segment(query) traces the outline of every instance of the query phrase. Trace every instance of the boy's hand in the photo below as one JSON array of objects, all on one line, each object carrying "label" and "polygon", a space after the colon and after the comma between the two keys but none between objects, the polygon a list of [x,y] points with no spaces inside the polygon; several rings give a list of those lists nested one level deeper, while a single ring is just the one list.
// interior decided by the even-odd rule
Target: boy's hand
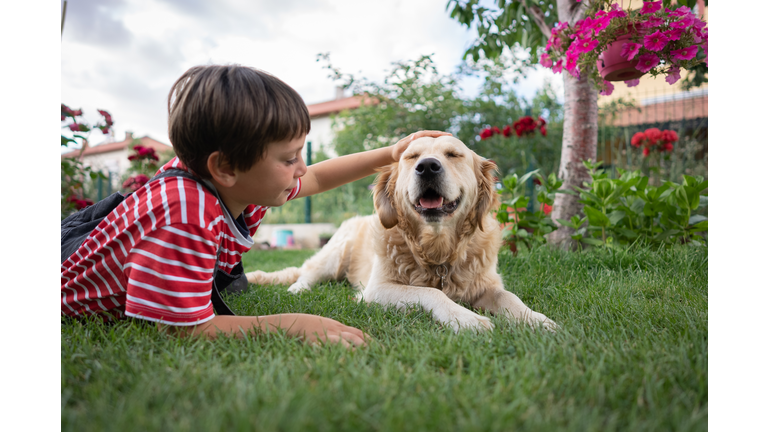
[{"label": "boy's hand", "polygon": [[392,158],[394,162],[399,161],[400,157],[403,153],[408,147],[412,141],[422,137],[431,137],[436,138],[442,136],[449,136],[453,134],[437,131],[420,131],[415,133],[414,133],[403,139],[402,139],[392,146]]},{"label": "boy's hand", "polygon": [[366,346],[370,336],[358,329],[353,327],[347,326],[335,320],[319,316],[306,314],[285,314],[296,316],[296,320],[287,329],[284,322],[281,326],[287,330],[289,335],[294,335],[312,344],[336,343],[340,343],[348,348],[355,346]]}]

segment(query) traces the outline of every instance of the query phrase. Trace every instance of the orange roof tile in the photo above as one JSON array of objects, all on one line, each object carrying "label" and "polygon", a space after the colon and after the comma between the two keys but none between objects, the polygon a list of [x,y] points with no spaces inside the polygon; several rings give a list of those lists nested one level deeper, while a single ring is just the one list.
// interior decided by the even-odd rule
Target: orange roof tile
[{"label": "orange roof tile", "polygon": [[316,118],[343,111],[358,108],[362,103],[371,104],[377,103],[377,99],[367,98],[357,95],[349,97],[310,105],[307,106],[309,112],[310,118]]}]

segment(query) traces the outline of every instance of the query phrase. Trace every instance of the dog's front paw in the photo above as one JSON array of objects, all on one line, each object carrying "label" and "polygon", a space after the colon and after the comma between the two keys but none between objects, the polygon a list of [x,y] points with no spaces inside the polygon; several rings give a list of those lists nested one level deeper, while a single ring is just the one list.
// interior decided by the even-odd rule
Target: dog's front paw
[{"label": "dog's front paw", "polygon": [[532,310],[526,320],[528,324],[534,327],[539,326],[539,325],[546,330],[554,333],[559,327],[556,323],[545,316],[544,314],[533,311]]},{"label": "dog's front paw", "polygon": [[292,284],[288,289],[288,291],[293,294],[297,294],[302,292],[307,291],[311,288],[306,284],[306,282],[300,280]]},{"label": "dog's front paw", "polygon": [[493,330],[494,326],[489,318],[483,316],[463,308],[459,308],[461,309],[451,314],[451,317],[444,323],[449,325],[453,328],[454,332],[458,332],[463,329],[471,329],[479,331]]}]

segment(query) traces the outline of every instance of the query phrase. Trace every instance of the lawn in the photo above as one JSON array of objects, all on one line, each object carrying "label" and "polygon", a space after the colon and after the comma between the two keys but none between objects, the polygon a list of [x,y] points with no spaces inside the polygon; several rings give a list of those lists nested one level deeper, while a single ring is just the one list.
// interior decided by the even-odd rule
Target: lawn
[{"label": "lawn", "polygon": [[[543,248],[515,257],[504,251],[499,262],[507,287],[528,305],[556,321],[562,327],[555,335],[494,318],[494,332],[455,334],[432,320],[422,309],[402,311],[354,302],[348,284],[329,282],[301,295],[291,295],[282,287],[252,287],[245,295],[228,299],[235,312],[248,315],[296,312],[320,314],[363,329],[376,339],[369,347],[349,352],[338,346],[311,347],[277,333],[244,340],[177,339],[158,333],[153,326],[130,321],[110,326],[94,323],[62,325],[61,373],[62,430],[120,430],[399,431],[550,431],[707,430],[708,406],[707,249],[690,247],[658,251],[636,249],[627,251],[593,250],[581,253],[567,253]],[[303,262],[313,251],[252,251],[243,259],[247,270],[274,270]]]}]

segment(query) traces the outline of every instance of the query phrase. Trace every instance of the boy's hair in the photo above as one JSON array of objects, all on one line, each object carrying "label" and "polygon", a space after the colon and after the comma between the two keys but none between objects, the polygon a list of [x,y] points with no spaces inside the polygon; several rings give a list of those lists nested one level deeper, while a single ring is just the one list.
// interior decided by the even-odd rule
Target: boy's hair
[{"label": "boy's hair", "polygon": [[168,96],[168,128],[170,140],[180,161],[199,176],[205,179],[211,178],[207,165],[208,156],[215,151],[221,151],[224,160],[237,170],[246,171],[265,155],[268,144],[289,139],[295,139],[310,132],[310,120],[307,107],[296,91],[279,79],[263,71],[238,65],[208,65],[191,67],[175,82]]}]

